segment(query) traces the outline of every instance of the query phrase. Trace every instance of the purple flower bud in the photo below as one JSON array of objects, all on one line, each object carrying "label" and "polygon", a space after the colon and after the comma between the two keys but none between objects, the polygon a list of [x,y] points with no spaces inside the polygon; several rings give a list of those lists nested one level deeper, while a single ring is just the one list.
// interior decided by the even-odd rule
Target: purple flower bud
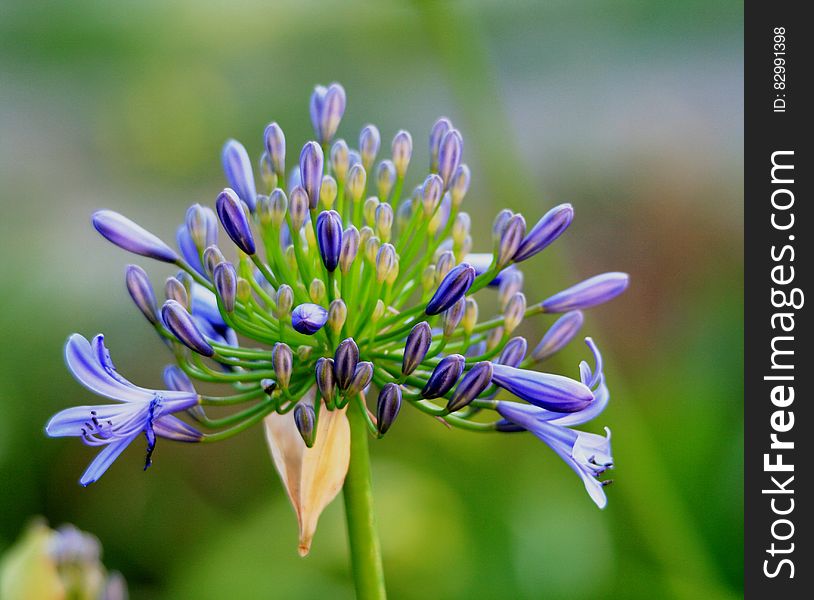
[{"label": "purple flower bud", "polygon": [[422,397],[429,399],[441,397],[447,394],[455,384],[463,372],[465,365],[465,358],[459,354],[453,354],[443,358],[436,366],[426,384],[421,392]]},{"label": "purple flower bud", "polygon": [[394,246],[388,243],[384,243],[378,250],[376,256],[376,278],[378,283],[384,282],[393,269],[397,267],[398,262]]},{"label": "purple flower bud", "polygon": [[[289,213],[294,231],[293,233],[298,232],[304,223],[308,215],[309,207],[309,200],[308,195],[304,188],[300,186],[295,186],[291,191],[289,195]],[[298,240],[298,235],[294,237]]]},{"label": "purple flower bud", "polygon": [[286,142],[284,132],[275,121],[267,126],[264,132],[264,140],[267,153],[272,167],[275,173],[279,176],[285,174],[285,164]]},{"label": "purple flower bud", "polygon": [[434,173],[438,172],[439,156],[439,152],[441,141],[446,134],[452,129],[452,125],[449,119],[441,116],[434,124],[430,132],[429,139],[430,167],[430,171]]},{"label": "purple flower bud", "polygon": [[374,125],[368,124],[361,130],[359,138],[359,150],[363,165],[366,171],[369,171],[372,166],[380,147],[381,139],[379,131]]},{"label": "purple flower bud", "polygon": [[391,148],[392,154],[392,160],[398,177],[403,178],[409,165],[412,153],[412,139],[409,132],[401,129],[396,135],[393,140]]},{"label": "purple flower bud", "polygon": [[543,250],[559,237],[569,226],[573,219],[574,210],[571,204],[562,204],[553,208],[544,215],[524,238],[514,257],[514,262],[522,262]]},{"label": "purple flower bud", "polygon": [[488,387],[492,380],[493,374],[493,366],[491,362],[485,361],[475,364],[462,378],[455,391],[446,408],[449,413],[458,411],[468,405]]},{"label": "purple flower bud", "polygon": [[497,267],[501,269],[511,262],[525,236],[526,223],[522,215],[518,213],[509,218],[506,223],[501,235],[498,247],[497,256]]},{"label": "purple flower bud", "polygon": [[311,116],[315,131],[321,143],[329,142],[335,135],[346,107],[346,96],[344,88],[339,83],[333,83],[327,89],[318,85],[313,94],[311,101]]},{"label": "purple flower bud", "polygon": [[161,310],[162,319],[167,328],[172,332],[179,341],[194,351],[204,356],[211,356],[215,353],[212,347],[205,338],[193,320],[189,312],[180,304],[173,300],[167,300]]},{"label": "purple flower bud", "polygon": [[146,318],[153,324],[158,323],[158,313],[157,302],[150,282],[146,272],[140,266],[134,265],[128,265],[125,278],[128,291],[135,304]]},{"label": "purple flower bud", "polygon": [[357,395],[365,389],[371,383],[374,372],[374,367],[373,363],[366,361],[362,361],[357,364],[350,382],[344,391],[345,397],[353,397]]},{"label": "purple flower bud", "polygon": [[217,246],[213,245],[208,247],[207,247],[203,254],[203,261],[204,267],[207,277],[212,278],[214,273],[214,268],[220,263],[225,261],[225,257]]},{"label": "purple flower bud", "polygon": [[492,229],[492,236],[493,244],[497,247],[502,239],[504,230],[509,220],[513,215],[512,211],[508,209],[502,209],[496,216],[493,222]]},{"label": "purple flower bud", "polygon": [[323,327],[327,321],[328,313],[326,309],[316,304],[304,303],[294,308],[291,315],[292,322],[292,326],[297,332],[309,335],[313,335]]},{"label": "purple flower bud", "polygon": [[239,198],[245,202],[253,213],[256,203],[256,190],[251,161],[246,150],[242,144],[234,139],[230,139],[225,144],[222,151],[222,164],[230,188],[234,190]]},{"label": "purple flower bud", "polygon": [[364,193],[366,185],[366,172],[361,163],[357,163],[350,166],[347,176],[346,187],[347,196],[352,202],[356,202],[360,201]]},{"label": "purple flower bud", "polygon": [[293,368],[293,353],[290,347],[286,343],[279,342],[274,345],[272,352],[272,363],[275,373],[277,383],[280,388],[284,390],[288,389]]},{"label": "purple flower bud", "polygon": [[185,225],[180,225],[176,233],[176,240],[182,256],[185,261],[195,270],[204,275],[204,268],[200,257],[199,250]]},{"label": "purple flower bud", "polygon": [[342,239],[342,245],[339,258],[339,268],[343,274],[347,274],[358,252],[360,241],[360,235],[355,226],[351,225],[344,231]]},{"label": "purple flower bud", "polygon": [[376,169],[376,182],[378,194],[382,201],[386,201],[389,197],[395,183],[396,177],[396,171],[393,162],[389,160],[383,160],[378,165]]},{"label": "purple flower bud", "polygon": [[442,312],[451,306],[464,296],[471,286],[475,277],[475,269],[467,263],[462,263],[451,270],[444,278],[438,287],[435,293],[427,305],[425,312],[428,315],[434,315]]},{"label": "purple flower bud", "polygon": [[379,436],[384,435],[392,425],[399,413],[401,407],[402,397],[402,393],[400,387],[394,383],[387,383],[382,387],[377,400],[377,429]]},{"label": "purple flower bud", "polygon": [[522,321],[525,315],[527,305],[525,295],[521,292],[516,292],[509,300],[506,305],[504,312],[504,327],[507,335],[512,333]]},{"label": "purple flower bud", "polygon": [[176,252],[156,236],[120,214],[110,210],[99,210],[92,215],[92,224],[99,233],[109,241],[123,249],[133,253],[155,259],[163,262],[174,263],[179,258]]},{"label": "purple flower bud", "polygon": [[549,410],[564,413],[575,412],[585,408],[595,399],[592,391],[585,385],[578,381],[558,375],[515,368],[510,366],[495,364],[492,381],[500,387],[536,406]]},{"label": "purple flower bud", "polygon": [[333,145],[330,151],[331,167],[337,180],[340,184],[344,184],[350,164],[349,159],[349,149],[347,143],[342,139],[338,139]]},{"label": "purple flower bud", "polygon": [[523,337],[518,336],[510,340],[503,349],[497,362],[500,364],[513,367],[517,367],[523,360],[526,354],[528,345],[527,340]]},{"label": "purple flower bud", "polygon": [[442,316],[443,335],[446,337],[451,337],[461,322],[466,308],[465,298],[462,297],[444,312]]},{"label": "purple flower bud", "polygon": [[402,364],[402,375],[409,375],[415,370],[424,359],[429,349],[432,339],[432,334],[430,326],[426,321],[422,321],[413,327],[408,335],[406,340]]},{"label": "purple flower bud", "polygon": [[187,374],[176,365],[167,365],[163,372],[163,379],[167,388],[173,391],[178,391],[196,393],[194,386]]},{"label": "purple flower bud", "polygon": [[302,403],[298,403],[294,410],[294,418],[295,424],[305,444],[308,448],[312,447],[315,441],[316,433],[316,417],[314,408],[310,405]]},{"label": "purple flower bud", "polygon": [[339,213],[333,210],[329,210],[320,213],[317,218],[316,229],[317,227],[317,240],[322,261],[325,267],[329,272],[333,272],[337,268],[342,248],[342,240],[343,234],[342,225],[342,221]]},{"label": "purple flower bud", "polygon": [[169,277],[165,282],[165,294],[167,299],[171,299],[176,301],[189,311],[190,307],[189,295],[185,286],[176,277]]},{"label": "purple flower bud", "polygon": [[242,201],[232,189],[226,188],[219,195],[216,201],[216,207],[218,215],[227,234],[242,251],[249,255],[253,255],[256,250],[250,223]]},{"label": "purple flower bud", "polygon": [[339,343],[334,356],[334,372],[337,383],[342,390],[346,390],[350,383],[359,360],[359,350],[353,338],[348,338]]},{"label": "purple flower bud", "polygon": [[305,144],[301,152],[299,161],[300,171],[303,187],[308,195],[310,208],[314,209],[318,206],[323,175],[324,158],[322,148],[315,142],[312,141]]},{"label": "purple flower bud", "polygon": [[584,318],[582,312],[577,310],[566,313],[557,320],[546,333],[532,353],[532,357],[537,361],[541,361],[551,356],[556,353],[564,347],[576,336],[583,324]]},{"label": "purple flower bud", "polygon": [[336,383],[333,366],[334,362],[332,358],[321,357],[317,361],[315,367],[315,377],[318,390],[321,397],[327,402],[329,402],[334,399],[336,387]]},{"label": "purple flower bud", "polygon": [[453,205],[456,207],[460,205],[469,188],[471,179],[471,174],[470,170],[466,164],[461,164],[456,170],[449,185],[449,188]]},{"label": "purple flower bud", "polygon": [[627,288],[629,281],[628,274],[620,272],[610,272],[595,276],[575,285],[552,296],[541,303],[545,312],[557,313],[592,307],[608,301],[622,293]]},{"label": "purple flower bud", "polygon": [[193,204],[187,211],[185,220],[186,228],[197,249],[200,251],[209,246],[217,243],[217,218],[214,212],[211,208],[202,206],[199,204]]},{"label": "purple flower bud", "polygon": [[440,201],[443,190],[443,181],[440,176],[431,173],[425,180],[421,190],[421,198],[424,215],[428,217],[433,214]]},{"label": "purple flower bud", "polygon": [[440,143],[438,157],[438,173],[444,181],[445,187],[448,186],[452,178],[460,163],[463,149],[463,141],[459,132],[454,129],[450,129],[443,137]]},{"label": "purple flower bud", "polygon": [[230,313],[234,311],[237,291],[237,281],[238,277],[234,266],[228,262],[222,262],[215,267],[213,276],[215,288],[226,312]]}]

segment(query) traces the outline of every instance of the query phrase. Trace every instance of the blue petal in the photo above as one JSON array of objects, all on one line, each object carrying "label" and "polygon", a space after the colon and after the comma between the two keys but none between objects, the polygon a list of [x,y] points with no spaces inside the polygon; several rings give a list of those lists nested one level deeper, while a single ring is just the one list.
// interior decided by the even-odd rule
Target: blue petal
[{"label": "blue petal", "polygon": [[155,434],[165,438],[183,442],[199,442],[203,437],[201,433],[191,426],[180,419],[171,415],[167,415],[158,419],[153,422],[153,427]]},{"label": "blue petal", "polygon": [[109,467],[122,452],[139,434],[134,435],[114,442],[108,445],[100,452],[97,455],[85,471],[80,480],[80,485],[87,486],[96,481],[104,474]]}]

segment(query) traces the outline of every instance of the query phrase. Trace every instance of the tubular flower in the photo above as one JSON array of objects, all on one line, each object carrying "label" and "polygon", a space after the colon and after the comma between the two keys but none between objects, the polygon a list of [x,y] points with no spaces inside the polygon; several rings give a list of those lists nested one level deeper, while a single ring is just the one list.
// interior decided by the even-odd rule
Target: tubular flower
[{"label": "tubular flower", "polygon": [[[337,83],[315,89],[309,106],[316,139],[302,141],[287,162],[299,167],[285,174],[287,138],[275,121],[257,139],[259,177],[256,181],[245,147],[229,141],[221,155],[229,188],[212,191],[213,209],[195,205],[179,216],[178,250],[111,209],[94,213],[93,224],[102,235],[124,250],[175,265],[180,271],[166,286],[167,298],[156,299],[146,271],[130,265],[125,278],[131,298],[172,352],[178,366],[167,370],[168,392],[139,388],[118,376],[98,336],[92,344],[76,334],[67,342],[68,365],[81,383],[118,404],[74,408],[58,413],[47,426],[49,436],[79,436],[88,444],[106,446],[81,478],[84,485],[96,480],[133,439],[144,433],[150,456],[157,436],[184,441],[219,442],[263,421],[274,460],[301,524],[300,552],[307,553],[319,513],[343,485],[349,454],[348,422],[358,416],[377,439],[398,425],[397,414],[408,406],[457,428],[478,432],[528,430],[546,442],[591,484],[610,463],[610,445],[602,438],[569,429],[604,407],[608,397],[600,364],[594,371],[582,364],[579,379],[533,370],[533,365],[563,347],[583,323],[579,311],[614,297],[628,285],[625,273],[602,274],[539,302],[526,301],[520,268],[568,229],[574,209],[566,203],[530,219],[507,210],[500,211],[484,248],[474,249],[470,215],[461,210],[473,176],[465,161],[463,136],[446,117],[438,120],[429,135],[430,165],[421,174],[413,159],[413,136],[401,129],[388,144],[372,124],[345,139],[359,139],[359,150],[348,147],[340,127],[346,104],[345,90]],[[528,341],[516,333],[537,315],[567,313],[528,357]],[[495,294],[500,313],[485,318],[474,295]],[[225,396],[197,395],[191,380],[223,384]],[[208,407],[238,407],[232,415],[209,418]],[[521,403],[499,399],[504,392],[526,401]],[[195,429],[177,416],[195,421]],[[599,487],[591,496],[605,498]]]}]

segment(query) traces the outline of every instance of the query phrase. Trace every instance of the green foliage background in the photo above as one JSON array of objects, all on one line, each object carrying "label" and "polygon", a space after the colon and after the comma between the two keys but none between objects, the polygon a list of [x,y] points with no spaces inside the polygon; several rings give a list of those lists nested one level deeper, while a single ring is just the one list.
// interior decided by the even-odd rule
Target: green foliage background
[{"label": "green foliage background", "polygon": [[[0,368],[0,550],[11,544],[32,515],[45,515],[51,523],[72,522],[102,538],[108,566],[126,574],[134,598],[351,598],[341,498],[325,512],[309,559],[296,557],[296,524],[258,429],[226,443],[203,447],[159,445],[152,470],[141,473],[142,451],[133,447],[96,485],[84,490],[75,483],[93,452],[72,440],[46,440],[42,425],[61,407],[94,401],[65,371],[60,353],[67,334],[104,332],[119,369],[137,382],[157,385],[168,355],[128,299],[123,283],[123,265],[139,261],[160,281],[171,272],[107,245],[89,226],[89,214],[100,206],[119,210],[169,240],[190,202],[211,203],[224,183],[219,164],[220,145],[235,136],[257,156],[262,128],[272,118],[284,125],[292,154],[310,134],[306,100],[314,83],[343,82],[349,103],[340,134],[353,141],[365,122],[377,123],[387,141],[402,126],[414,134],[417,164],[426,165],[425,137],[435,117],[445,113],[461,128],[474,178],[468,201],[476,242],[487,238],[493,214],[506,205],[534,221],[554,203],[572,201],[578,218],[565,238],[526,268],[530,301],[603,270],[628,270],[633,282],[626,296],[591,313],[586,330],[605,352],[613,403],[598,424],[612,427],[617,465],[607,511],[597,511],[572,472],[532,436],[479,435],[450,430],[408,409],[385,440],[374,444],[374,482],[389,587],[393,598],[735,598],[742,594],[742,5],[734,1],[655,3],[642,0],[525,2],[291,1],[233,3],[226,0],[36,2],[10,0],[0,4],[0,240],[0,328],[3,338]],[[557,366],[572,374],[587,351],[575,343]],[[550,320],[523,325],[534,344]]]}]

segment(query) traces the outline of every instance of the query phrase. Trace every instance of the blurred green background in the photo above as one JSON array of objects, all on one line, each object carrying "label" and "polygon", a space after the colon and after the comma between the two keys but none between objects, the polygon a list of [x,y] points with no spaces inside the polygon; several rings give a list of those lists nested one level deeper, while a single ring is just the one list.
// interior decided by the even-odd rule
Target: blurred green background
[{"label": "blurred green background", "polygon": [[[736,1],[647,2],[643,0],[526,2],[290,1],[233,3],[227,0],[38,2],[6,0],[0,4],[0,197],[2,359],[0,363],[0,551],[12,543],[32,515],[75,524],[101,537],[108,567],[124,572],[134,598],[352,598],[341,498],[324,513],[310,557],[297,558],[295,519],[271,464],[260,428],[227,442],[203,447],[159,444],[154,467],[142,474],[142,451],[132,447],[96,485],[84,490],[75,483],[94,452],[74,440],[47,440],[43,423],[58,409],[95,400],[67,374],[60,355],[68,333],[104,333],[120,371],[136,381],[157,386],[168,354],[128,298],[122,279],[125,263],[142,263],[159,282],[172,272],[107,245],[91,228],[88,215],[100,206],[119,210],[169,240],[191,202],[211,203],[224,184],[218,154],[225,138],[237,137],[257,156],[265,123],[276,119],[285,128],[292,154],[311,134],[306,101],[314,84],[341,81],[349,103],[339,134],[352,141],[367,121],[379,125],[386,145],[399,128],[410,129],[416,141],[415,183],[427,161],[426,136],[436,116],[448,115],[462,131],[474,177],[466,208],[473,216],[475,239],[486,239],[493,215],[503,206],[522,211],[532,223],[556,202],[573,202],[577,217],[567,236],[527,267],[527,295],[535,300],[599,271],[630,271],[633,283],[624,297],[591,312],[586,329],[605,352],[612,404],[590,430],[612,427],[616,462],[607,510],[598,511],[573,473],[536,438],[452,432],[413,410],[405,410],[387,439],[374,444],[374,482],[389,589],[393,598],[734,598],[742,595],[742,5]],[[558,366],[572,376],[587,350],[575,343]],[[551,320],[539,319],[523,325],[534,344]]]}]

